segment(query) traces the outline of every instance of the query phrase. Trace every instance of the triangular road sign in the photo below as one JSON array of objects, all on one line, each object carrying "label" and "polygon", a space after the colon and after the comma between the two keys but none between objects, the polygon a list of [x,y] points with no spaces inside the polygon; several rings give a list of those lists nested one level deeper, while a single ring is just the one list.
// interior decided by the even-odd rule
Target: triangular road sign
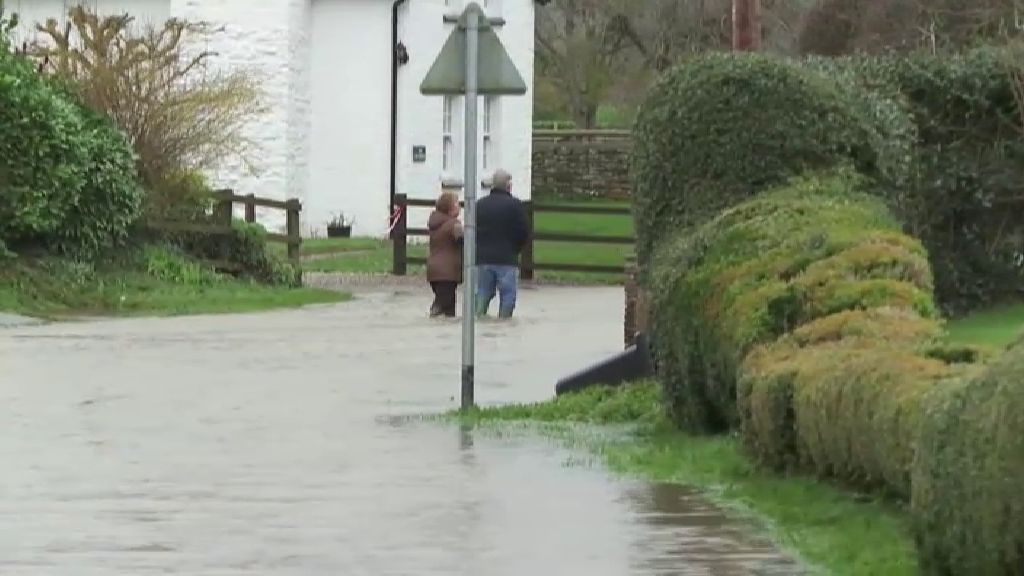
[{"label": "triangular road sign", "polygon": [[478,4],[471,2],[460,19],[458,27],[453,31],[421,84],[420,90],[423,95],[437,95],[464,94],[466,87],[466,22],[471,11],[477,11],[479,26],[478,91],[479,95],[524,95],[527,91],[527,86]]}]

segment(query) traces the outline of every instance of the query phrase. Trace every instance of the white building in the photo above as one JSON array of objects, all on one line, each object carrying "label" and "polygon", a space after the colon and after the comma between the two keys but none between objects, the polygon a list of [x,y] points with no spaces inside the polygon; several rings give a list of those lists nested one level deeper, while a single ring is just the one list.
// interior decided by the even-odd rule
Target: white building
[{"label": "white building", "polygon": [[[462,190],[462,98],[421,96],[418,87],[453,28],[466,0],[6,0],[7,9],[21,15],[21,35],[30,34],[29,24],[64,15],[69,6],[84,3],[105,14],[130,13],[141,23],[159,23],[172,16],[224,27],[211,46],[223,66],[242,66],[259,74],[265,88],[268,113],[253,123],[251,135],[260,148],[252,153],[257,173],[250,174],[240,166],[226,166],[211,178],[219,186],[274,199],[299,198],[303,203],[303,228],[308,235],[322,235],[328,221],[341,211],[354,219],[354,235],[384,235],[394,193],[404,193],[414,198],[435,198],[443,186]],[[496,31],[530,89],[526,96],[481,98],[480,175],[502,166],[513,174],[515,195],[530,198],[532,99],[534,60],[534,16],[535,0],[478,0],[490,18],[504,20]],[[260,220],[275,228],[284,224],[279,212],[260,213]],[[421,226],[427,211],[410,211],[410,226]]]}]

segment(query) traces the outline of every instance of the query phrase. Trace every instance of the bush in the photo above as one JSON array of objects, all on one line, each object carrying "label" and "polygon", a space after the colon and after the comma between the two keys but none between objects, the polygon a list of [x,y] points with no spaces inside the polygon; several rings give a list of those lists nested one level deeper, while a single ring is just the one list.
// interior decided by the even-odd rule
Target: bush
[{"label": "bush", "polygon": [[187,253],[199,258],[214,261],[231,263],[237,266],[243,275],[264,283],[276,285],[298,285],[301,273],[290,263],[269,251],[266,239],[266,231],[258,224],[251,224],[240,221],[234,221],[231,234],[225,235],[194,234],[178,235],[176,240]]},{"label": "bush", "polygon": [[803,179],[732,208],[711,222],[690,232],[682,231],[660,251],[655,260],[653,334],[669,406],[676,421],[691,430],[717,431],[735,428],[740,423],[736,405],[736,377],[743,359],[756,345],[768,343],[812,321],[845,311],[878,308],[899,308],[929,319],[935,315],[927,257],[919,243],[899,233],[899,227],[882,202],[860,191],[862,181],[848,172]]},{"label": "bush", "polygon": [[912,510],[924,573],[930,575],[987,574],[1024,575],[1024,501],[1021,497],[1021,483],[1024,478],[1024,342],[1019,342],[981,374],[939,391],[929,399],[914,464]]},{"label": "bush", "polygon": [[[762,464],[781,470],[798,467],[868,489],[877,489],[901,497],[909,497],[911,464],[925,396],[956,372],[952,366],[918,352],[921,334],[903,333],[901,337],[878,340],[872,337],[852,336],[803,347],[790,338],[751,354],[744,367],[739,396],[743,421],[743,438],[748,449]],[[882,321],[874,332],[887,332],[893,323]]]},{"label": "bush", "polygon": [[879,136],[879,122],[871,122],[864,107],[847,94],[849,88],[810,70],[769,56],[716,54],[696,58],[670,72],[653,87],[639,113],[635,127],[634,170],[634,201],[638,232],[638,257],[645,263],[653,253],[657,239],[675,231],[703,223],[755,194],[808,172],[849,164],[882,181],[902,182],[908,173],[901,154],[892,154],[892,144]]},{"label": "bush", "polygon": [[22,59],[6,51],[0,51],[0,145],[0,237],[14,244],[20,241],[34,240],[55,233],[60,227],[69,211],[77,202],[87,178],[88,156],[84,122],[76,107],[34,74],[30,66]]},{"label": "bush", "polygon": [[144,195],[136,173],[134,153],[123,135],[105,118],[82,107],[80,111],[85,124],[84,152],[87,158],[84,174],[84,184],[78,199],[70,208],[62,224],[52,236],[50,243],[63,253],[78,257],[94,258],[106,250],[124,243],[128,237],[129,231],[140,215]]},{"label": "bush", "polygon": [[149,186],[144,216],[148,221],[163,222],[193,222],[203,220],[215,205],[213,190],[205,177],[199,172],[182,170],[165,174]]},{"label": "bush", "polygon": [[906,103],[914,124],[916,169],[910,184],[895,204],[910,233],[922,239],[931,253],[938,299],[947,311],[960,312],[1013,294],[1024,282],[1024,256],[1020,247],[1024,237],[1024,227],[1015,215],[1019,202],[1019,183],[1024,177],[1024,140],[1022,136],[1024,74],[1018,50],[981,49],[962,54],[862,57],[834,60],[810,60],[810,67],[869,88],[876,97]]},{"label": "bush", "polygon": [[[0,235],[14,246],[30,243],[53,248],[75,257],[94,257],[101,250],[123,241],[138,214],[141,194],[136,175],[134,157],[123,136],[105,119],[79,106],[58,87],[38,76],[28,61],[10,51],[4,36],[0,40],[0,131],[5,135],[0,141]],[[6,24],[0,19],[0,36],[4,35]]]}]

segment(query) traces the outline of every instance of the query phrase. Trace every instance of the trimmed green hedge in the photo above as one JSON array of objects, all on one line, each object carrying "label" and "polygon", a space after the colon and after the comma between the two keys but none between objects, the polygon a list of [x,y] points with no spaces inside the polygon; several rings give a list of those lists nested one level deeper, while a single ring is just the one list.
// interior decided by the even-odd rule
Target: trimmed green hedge
[{"label": "trimmed green hedge", "polygon": [[[848,337],[802,348],[789,338],[751,355],[743,367],[739,398],[744,419],[743,434],[745,445],[761,463],[775,469],[806,469],[821,476],[907,498],[910,493],[910,471],[924,401],[929,393],[957,374],[960,369],[920,353],[921,334],[911,338],[884,339]],[[901,329],[883,321],[880,326]]]},{"label": "trimmed green hedge", "polygon": [[910,310],[924,318],[937,316],[931,296],[931,278],[926,254],[919,243],[899,233],[899,226],[880,200],[862,192],[861,180],[845,171],[828,177],[803,179],[739,205],[691,232],[683,231],[666,244],[655,259],[653,333],[669,406],[676,421],[691,430],[720,431],[737,427],[736,380],[741,363],[754,346],[769,343],[803,325],[820,318],[850,310],[891,307]]},{"label": "trimmed green hedge", "polygon": [[652,88],[639,113],[635,126],[634,160],[634,204],[638,234],[638,257],[646,263],[659,240],[681,229],[702,224],[723,210],[806,172],[848,164],[883,181],[901,182],[908,176],[902,153],[893,153],[893,138],[879,136],[888,124],[870,116],[868,105],[851,95],[851,89],[824,76],[781,59],[757,55],[712,54],[696,57],[667,74]]},{"label": "trimmed green hedge", "polygon": [[924,574],[937,576],[968,575],[1024,575],[1024,499],[1021,494],[1024,483],[1024,342],[1019,342],[981,374],[935,394],[928,403],[914,464],[912,510]]}]

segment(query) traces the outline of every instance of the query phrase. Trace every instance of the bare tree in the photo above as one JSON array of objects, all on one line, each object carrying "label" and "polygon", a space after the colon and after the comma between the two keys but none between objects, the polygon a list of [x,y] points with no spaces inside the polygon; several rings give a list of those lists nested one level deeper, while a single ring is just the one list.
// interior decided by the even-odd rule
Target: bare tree
[{"label": "bare tree", "polygon": [[618,0],[556,0],[537,15],[537,59],[539,71],[561,90],[572,118],[580,128],[593,128],[596,124],[598,107],[603,101],[621,68],[630,45],[626,18],[617,5]]},{"label": "bare tree", "polygon": [[227,158],[246,158],[251,141],[244,133],[248,122],[262,112],[258,81],[244,72],[217,72],[210,66],[211,52],[189,50],[189,37],[201,38],[211,32],[205,25],[171,19],[158,28],[135,29],[130,15],[100,16],[84,7],[73,7],[65,25],[52,18],[36,27],[43,39],[30,46],[28,52],[39,64],[41,70],[67,81],[90,108],[108,115],[128,137],[139,156],[139,168],[144,180],[150,185],[179,170],[204,170],[216,167]]},{"label": "bare tree", "polygon": [[1024,30],[1024,0],[820,0],[807,12],[801,27],[799,44],[801,52],[834,55],[861,51],[870,52],[875,51],[928,49],[934,51],[962,48],[983,41],[1004,41],[1021,35]]}]

